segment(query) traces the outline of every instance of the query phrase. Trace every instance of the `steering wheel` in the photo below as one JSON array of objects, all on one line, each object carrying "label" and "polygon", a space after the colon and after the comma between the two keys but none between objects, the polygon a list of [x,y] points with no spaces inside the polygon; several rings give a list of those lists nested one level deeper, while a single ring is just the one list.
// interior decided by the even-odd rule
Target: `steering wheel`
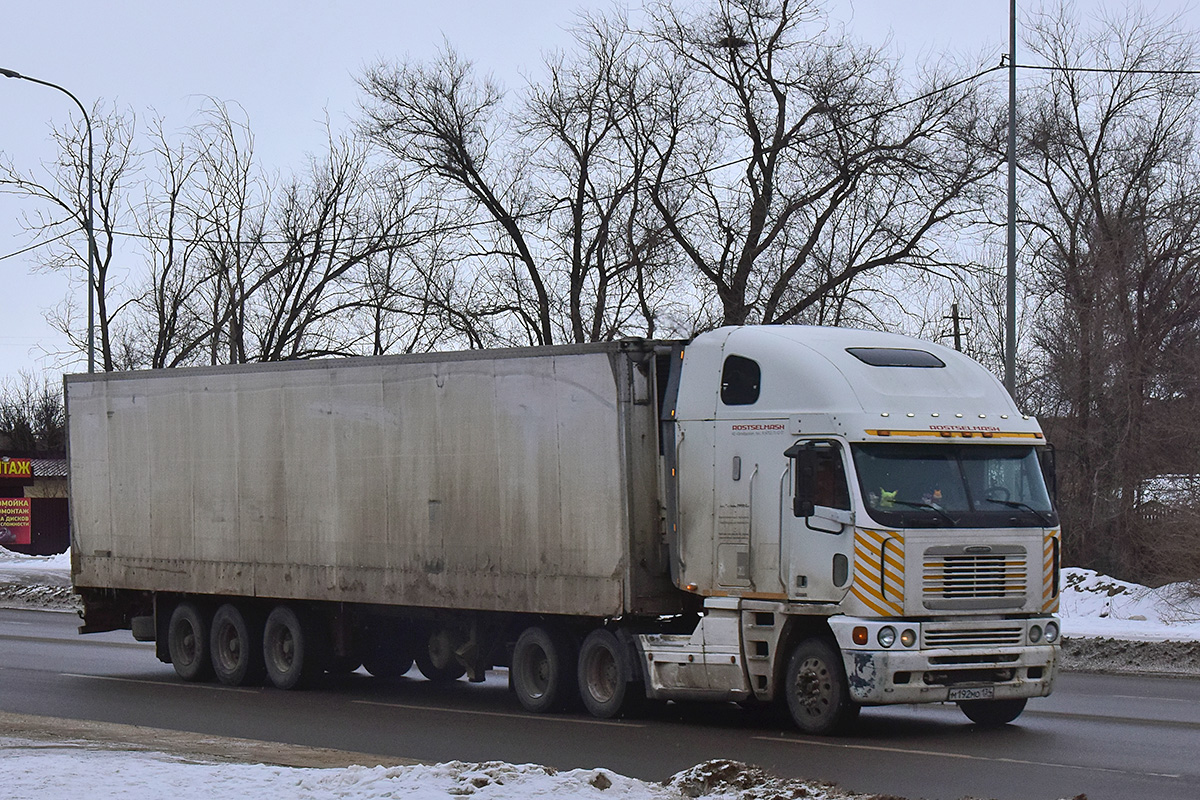
[{"label": "steering wheel", "polygon": [[995,500],[1005,502],[1009,501],[1011,497],[1011,493],[1008,488],[1000,485],[994,485],[989,487],[985,491],[985,498],[989,500]]}]

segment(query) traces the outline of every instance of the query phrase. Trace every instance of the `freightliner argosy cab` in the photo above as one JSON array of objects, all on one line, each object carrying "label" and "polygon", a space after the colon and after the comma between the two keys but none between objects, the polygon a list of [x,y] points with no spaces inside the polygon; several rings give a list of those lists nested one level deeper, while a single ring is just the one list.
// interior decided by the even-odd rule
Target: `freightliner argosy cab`
[{"label": "freightliner argosy cab", "polygon": [[848,329],[780,326],[720,329],[697,337],[680,354],[676,403],[664,405],[664,472],[676,491],[665,513],[674,580],[680,588],[704,596],[705,618],[692,636],[641,636],[651,696],[772,700],[783,694],[800,728],[820,733],[845,725],[862,705],[954,701],[975,721],[996,724],[1016,718],[1028,698],[1050,694],[1057,660],[1060,530],[1041,464],[1047,447],[1037,421],[1021,413],[995,376],[966,356],[945,347],[892,334]]}]

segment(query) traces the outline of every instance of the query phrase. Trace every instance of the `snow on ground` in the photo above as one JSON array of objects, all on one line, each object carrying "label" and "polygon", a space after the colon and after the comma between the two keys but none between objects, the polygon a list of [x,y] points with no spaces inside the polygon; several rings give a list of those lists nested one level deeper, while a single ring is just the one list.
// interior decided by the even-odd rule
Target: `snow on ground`
[{"label": "snow on ground", "polygon": [[[302,768],[234,763],[203,756],[132,749],[89,741],[31,739],[0,736],[0,785],[7,800],[152,800],[194,796],[253,797],[262,800],[443,800],[468,796],[480,800],[518,800],[551,796],[603,800],[769,800],[780,797],[834,800],[868,799],[817,782],[784,781],[738,762],[712,761],[682,772],[664,785],[631,779],[602,768],[561,772],[535,765],[449,763],[411,766],[352,766],[344,768]],[[1195,586],[1177,584],[1151,589],[1072,567],[1063,571],[1062,613],[1065,663],[1082,668],[1138,668],[1163,671],[1195,672],[1200,660],[1200,603]],[[0,548],[0,605],[71,610],[76,605],[69,590],[69,556],[27,557]]]},{"label": "snow on ground", "polygon": [[738,762],[712,761],[680,773],[665,785],[632,779],[602,768],[559,772],[549,767],[492,762],[480,764],[454,762],[432,765],[329,768],[298,768],[251,764],[230,764],[154,752],[118,752],[106,749],[54,745],[0,738],[5,755],[0,762],[0,782],[7,800],[131,800],[173,800],[180,797],[242,797],[269,800],[441,800],[468,797],[478,800],[525,800],[529,798],[558,797],[601,800],[766,800],[785,797],[812,800],[850,800],[869,796],[850,794],[818,782],[782,781]]}]

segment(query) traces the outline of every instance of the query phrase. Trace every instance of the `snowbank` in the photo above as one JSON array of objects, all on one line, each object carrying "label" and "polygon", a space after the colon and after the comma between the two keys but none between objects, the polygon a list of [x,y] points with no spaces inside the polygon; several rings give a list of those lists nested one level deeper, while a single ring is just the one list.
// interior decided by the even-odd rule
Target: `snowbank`
[{"label": "snowbank", "polygon": [[441,800],[468,797],[484,800],[519,800],[548,797],[606,800],[766,800],[779,797],[802,797],[811,800],[850,800],[869,796],[846,793],[824,783],[775,778],[738,762],[711,761],[680,773],[664,785],[629,778],[603,768],[560,772],[548,767],[494,762],[479,764],[456,762],[431,765],[321,769],[223,763],[158,752],[130,752],[79,745],[49,745],[29,740],[0,738],[6,758],[0,759],[0,781],[6,800],[115,800],[193,797],[250,797],[260,800]]},{"label": "snowbank", "polygon": [[1177,583],[1154,589],[1105,576],[1090,570],[1067,568],[1062,573],[1063,590],[1060,611],[1063,622],[1063,632],[1065,637],[1106,638],[1134,641],[1200,641],[1200,598],[1193,596],[1194,588],[1187,584]]}]

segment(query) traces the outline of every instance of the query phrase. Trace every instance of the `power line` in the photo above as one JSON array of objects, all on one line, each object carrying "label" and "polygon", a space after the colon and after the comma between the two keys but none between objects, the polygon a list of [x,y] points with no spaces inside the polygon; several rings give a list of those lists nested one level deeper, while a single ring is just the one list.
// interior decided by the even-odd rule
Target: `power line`
[{"label": "power line", "polygon": [[1200,69],[1151,69],[1104,67],[1077,67],[1058,65],[1046,65],[1018,64],[1016,68],[1039,71],[1052,71],[1072,73],[1089,73],[1135,75],[1200,75]]},{"label": "power line", "polygon": [[0,256],[0,261],[2,261],[16,257],[40,248],[53,243],[82,230],[82,227],[77,227],[72,229],[47,240],[33,244],[20,250],[4,255]]}]

